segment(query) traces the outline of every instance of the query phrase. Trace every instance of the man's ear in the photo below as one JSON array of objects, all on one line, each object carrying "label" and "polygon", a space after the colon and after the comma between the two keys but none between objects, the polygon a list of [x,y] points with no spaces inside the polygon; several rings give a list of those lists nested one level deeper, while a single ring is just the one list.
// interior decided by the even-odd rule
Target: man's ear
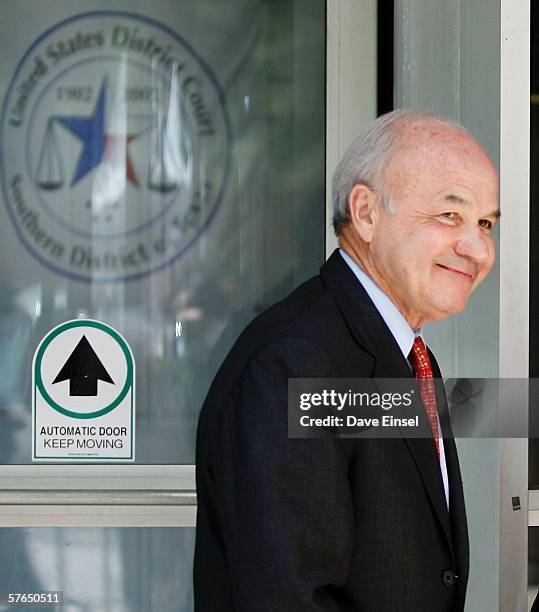
[{"label": "man's ear", "polygon": [[348,199],[348,203],[351,223],[360,237],[364,242],[369,244],[372,240],[374,229],[379,215],[377,194],[374,191],[365,185],[361,184],[356,184],[351,191]]}]

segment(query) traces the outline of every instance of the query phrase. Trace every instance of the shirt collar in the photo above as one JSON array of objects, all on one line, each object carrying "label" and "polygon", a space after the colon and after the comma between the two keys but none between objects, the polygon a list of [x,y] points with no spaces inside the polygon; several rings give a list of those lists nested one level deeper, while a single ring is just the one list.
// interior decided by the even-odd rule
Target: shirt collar
[{"label": "shirt collar", "polygon": [[421,336],[423,330],[414,331],[394,303],[347,253],[343,249],[339,249],[340,253],[344,260],[354,273],[374,304],[396,341],[401,351],[405,358],[409,356],[415,337]]}]

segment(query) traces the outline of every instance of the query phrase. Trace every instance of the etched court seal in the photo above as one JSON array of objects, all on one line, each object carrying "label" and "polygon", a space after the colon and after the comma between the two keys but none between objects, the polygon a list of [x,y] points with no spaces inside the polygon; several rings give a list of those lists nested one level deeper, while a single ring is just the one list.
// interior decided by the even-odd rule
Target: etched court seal
[{"label": "etched court seal", "polygon": [[62,21],[43,33],[30,47],[16,68],[2,107],[0,177],[4,200],[17,235],[29,252],[45,266],[74,280],[102,282],[140,278],[177,260],[195,243],[215,215],[225,193],[230,157],[231,132],[223,90],[208,64],[180,33],[148,17],[130,13],[101,11],[81,14]]}]

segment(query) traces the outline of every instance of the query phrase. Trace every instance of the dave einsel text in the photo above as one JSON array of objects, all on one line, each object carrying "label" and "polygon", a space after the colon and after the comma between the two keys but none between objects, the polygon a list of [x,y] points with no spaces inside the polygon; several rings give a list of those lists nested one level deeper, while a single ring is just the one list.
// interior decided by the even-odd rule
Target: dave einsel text
[{"label": "dave einsel text", "polygon": [[337,427],[359,427],[363,428],[380,427],[419,427],[419,417],[407,418],[398,418],[391,415],[383,415],[381,419],[377,418],[364,418],[347,415],[346,418],[332,415],[317,418],[303,415],[299,418],[301,427],[322,427],[326,428]]},{"label": "dave einsel text", "polygon": [[63,606],[63,591],[49,591],[47,592],[8,592],[0,593],[0,606],[9,605],[11,610],[18,607],[55,607]]},{"label": "dave einsel text", "polygon": [[409,392],[399,393],[353,392],[349,390],[345,392],[338,392],[333,389],[329,390],[325,389],[318,393],[300,393],[300,409],[306,411],[313,407],[321,406],[335,408],[340,411],[347,407],[378,407],[384,410],[389,410],[394,407],[398,407],[402,406],[409,407],[412,403],[413,390]]}]

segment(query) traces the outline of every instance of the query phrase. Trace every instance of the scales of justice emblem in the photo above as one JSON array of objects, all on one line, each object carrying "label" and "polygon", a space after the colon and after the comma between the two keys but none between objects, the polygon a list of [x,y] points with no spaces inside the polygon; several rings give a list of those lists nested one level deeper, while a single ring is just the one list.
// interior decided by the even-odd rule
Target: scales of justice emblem
[{"label": "scales of justice emblem", "polygon": [[[36,172],[35,183],[41,190],[50,191],[65,187],[66,173],[62,147],[59,143],[62,128],[67,129],[80,139],[85,148],[72,181],[72,185],[83,178],[85,173],[97,166],[97,176],[90,204],[98,210],[108,205],[118,203],[119,198],[125,193],[124,176],[136,186],[140,183],[128,152],[128,144],[143,133],[127,133],[127,113],[124,93],[126,89],[126,64],[122,62],[115,94],[112,100],[109,125],[107,131],[102,130],[105,126],[104,111],[107,105],[108,79],[103,80],[94,114],[89,117],[50,115],[43,136]],[[160,99],[160,87],[155,88],[158,93],[156,116],[150,124],[151,154],[147,169],[149,190],[164,193],[183,187],[188,188],[192,182],[193,161],[189,138],[185,137],[180,110],[180,98],[176,72],[173,66],[168,104],[163,112]]]},{"label": "scales of justice emblem", "polygon": [[230,147],[230,126],[223,91],[209,66],[177,32],[149,18],[118,12],[89,13],[65,20],[38,38],[22,59],[8,90],[1,116],[2,147],[12,154],[0,156],[0,170],[4,200],[18,237],[32,255],[49,268],[73,279],[95,282],[138,279],[178,260],[208,227],[223,198],[228,174]]}]

